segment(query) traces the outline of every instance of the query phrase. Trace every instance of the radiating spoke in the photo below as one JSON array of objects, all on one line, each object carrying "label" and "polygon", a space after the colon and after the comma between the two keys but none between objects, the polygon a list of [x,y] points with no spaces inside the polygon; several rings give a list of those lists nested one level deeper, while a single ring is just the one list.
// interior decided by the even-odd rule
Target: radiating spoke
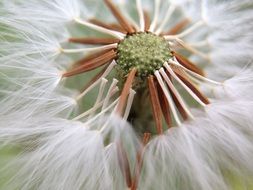
[{"label": "radiating spoke", "polygon": [[140,30],[144,32],[145,30],[145,18],[143,9],[142,5],[142,1],[141,3],[142,0],[136,0],[136,4],[137,10],[139,17],[140,26]]},{"label": "radiating spoke", "polygon": [[66,49],[62,48],[61,47],[60,52],[68,54],[79,53],[85,53],[94,52],[106,50],[114,48],[114,50],[117,46],[117,43],[112,44],[108,45],[107,45],[95,47],[80,48],[78,49]]},{"label": "radiating spoke", "polygon": [[143,158],[145,153],[145,147],[149,141],[151,137],[151,134],[149,133],[144,133],[142,142],[143,144],[137,154],[137,161],[135,165],[135,170],[134,175],[135,173],[133,180],[131,188],[131,190],[137,190],[138,185],[141,172],[143,162]]},{"label": "radiating spoke", "polygon": [[206,60],[209,62],[210,60],[210,58],[208,54],[206,54],[191,46],[189,46],[191,45],[187,43],[181,39],[180,39],[175,36],[164,36],[165,39],[169,41],[169,44],[170,42],[173,46],[174,42],[178,44],[186,50],[192,53],[197,55]]},{"label": "radiating spoke", "polygon": [[130,89],[133,83],[135,76],[137,72],[137,69],[133,68],[129,74],[122,90],[118,106],[117,107],[116,113],[122,116],[124,108],[125,107],[127,98],[130,92]]},{"label": "radiating spoke", "polygon": [[166,82],[171,92],[171,94],[173,94],[175,102],[176,102],[176,105],[178,105],[178,110],[180,111],[181,115],[183,115],[185,120],[186,119],[189,117],[192,119],[194,118],[187,106],[183,99],[177,90],[174,86],[169,78],[165,72],[163,68],[162,68],[159,70]]},{"label": "radiating spoke", "polygon": [[149,31],[151,23],[150,17],[148,13],[145,11],[144,12],[144,21],[145,23],[144,26],[145,24],[144,31]]},{"label": "radiating spoke", "polygon": [[120,143],[122,142],[118,142],[117,145],[117,150],[119,166],[125,178],[127,186],[130,188],[132,185],[132,179],[131,175],[130,166],[126,151],[125,150],[122,144]]},{"label": "radiating spoke", "polygon": [[119,25],[117,24],[108,24],[104,22],[94,18],[92,19],[90,19],[89,22],[98,26],[111,30],[119,32],[125,34],[127,33],[127,31]]},{"label": "radiating spoke", "polygon": [[100,51],[90,54],[79,60],[73,63],[72,69],[73,68],[74,68],[83,64],[85,64],[85,63],[90,61],[96,58],[101,56],[102,55],[103,55],[108,52],[116,48],[112,48],[110,49]]},{"label": "radiating spoke", "polygon": [[158,22],[159,12],[159,11],[161,0],[155,0],[154,16],[150,27],[150,31],[153,32],[154,32],[154,31],[156,27]]},{"label": "radiating spoke", "polygon": [[76,99],[78,100],[85,96],[86,94],[100,83],[102,78],[106,77],[112,70],[115,66],[116,64],[115,60],[114,62],[113,60],[108,67],[107,67],[105,71],[100,78],[93,83],[84,90]]},{"label": "radiating spoke", "polygon": [[186,58],[180,54],[176,52],[173,52],[173,54],[176,58],[179,63],[188,69],[194,72],[199,74],[200,75],[204,76],[205,75],[202,69],[201,69],[191,62]]},{"label": "radiating spoke", "polygon": [[64,77],[68,77],[79,74],[95,69],[107,63],[112,60],[116,57],[116,52],[113,50],[110,51],[102,55],[101,56],[91,60],[82,65],[79,66],[71,70],[64,73],[63,76]]},{"label": "radiating spoke", "polygon": [[201,105],[204,107],[206,106],[204,102],[202,102],[202,100],[194,93],[193,93],[191,89],[180,80],[170,67],[166,62],[164,65],[165,67],[168,71],[176,80],[193,98],[194,99]]},{"label": "radiating spoke", "polygon": [[118,8],[115,6],[111,0],[104,0],[106,4],[109,8],[113,14],[116,19],[117,19],[119,23],[128,33],[132,33],[136,32],[134,28],[130,25],[126,18],[122,15]]},{"label": "radiating spoke", "polygon": [[178,23],[168,31],[161,34],[165,36],[168,35],[170,36],[178,34],[181,30],[182,30],[190,23],[189,19],[184,19]]},{"label": "radiating spoke", "polygon": [[178,62],[177,61],[169,60],[169,63],[174,65],[177,66],[178,66],[184,70],[188,73],[191,73],[189,74],[195,77],[195,78],[201,81],[203,81],[213,85],[223,85],[222,83],[209,79],[198,74],[188,69],[182,65]]},{"label": "radiating spoke", "polygon": [[127,120],[128,117],[131,109],[134,97],[134,96],[136,93],[134,90],[130,89],[130,91],[126,107],[125,112],[123,118],[123,119]]},{"label": "radiating spoke", "polygon": [[170,106],[163,92],[161,87],[158,84],[159,99],[163,114],[164,118],[168,128],[171,128],[172,126],[172,122],[170,110]]},{"label": "radiating spoke", "polygon": [[119,43],[120,41],[119,39],[111,38],[100,38],[88,37],[86,38],[71,38],[70,37],[69,42],[75,43],[86,44],[93,44],[97,45],[95,44],[100,45],[98,44],[105,45]]},{"label": "radiating spoke", "polygon": [[168,10],[165,16],[165,17],[160,25],[160,26],[155,32],[155,34],[159,35],[161,33],[168,21],[175,10],[176,9],[175,5],[171,5]]},{"label": "radiating spoke", "polygon": [[154,82],[154,77],[149,75],[148,80],[149,91],[151,104],[152,105],[153,115],[155,122],[158,134],[162,134],[163,131],[162,126],[162,112],[159,100],[157,89]]},{"label": "radiating spoke", "polygon": [[190,80],[184,73],[185,72],[183,72],[178,69],[171,67],[173,71],[178,77],[192,92],[198,96],[198,97],[203,103],[208,104],[210,103],[208,99],[205,95],[201,93],[197,86],[194,85]]},{"label": "radiating spoke", "polygon": [[75,18],[75,21],[80,24],[90,28],[99,32],[107,34],[115,37],[119,39],[123,39],[125,36],[126,35],[120,32],[111,30],[104,27],[98,26],[100,25],[93,24],[84,20],[83,20],[79,18]]},{"label": "radiating spoke", "polygon": [[199,21],[194,24],[187,29],[185,30],[181,33],[176,35],[178,38],[183,38],[192,33],[196,30],[200,28],[200,27],[204,25],[204,21],[200,20],[202,21]]},{"label": "radiating spoke", "polygon": [[155,71],[155,73],[154,73],[157,79],[159,84],[161,87],[164,94],[165,95],[168,102],[170,106],[172,114],[174,118],[177,125],[180,126],[181,124],[181,122],[178,115],[176,110],[175,105],[170,94],[169,93],[169,92],[166,87],[162,79],[160,73],[159,75],[159,71]]}]

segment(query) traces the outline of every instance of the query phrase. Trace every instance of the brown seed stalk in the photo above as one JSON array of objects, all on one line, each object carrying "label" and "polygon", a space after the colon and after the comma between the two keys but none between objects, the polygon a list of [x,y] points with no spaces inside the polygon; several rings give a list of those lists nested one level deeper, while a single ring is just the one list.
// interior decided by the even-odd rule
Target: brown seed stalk
[{"label": "brown seed stalk", "polygon": [[111,38],[95,38],[90,37],[86,38],[71,38],[70,37],[69,42],[75,43],[86,44],[95,44],[106,45],[115,43],[119,43],[120,41],[119,39]]},{"label": "brown seed stalk", "polygon": [[115,48],[110,48],[112,49],[109,49],[101,51],[94,53],[91,54],[79,60],[73,64],[72,68],[74,68],[83,64],[85,64],[85,63],[90,61],[102,55],[103,55],[108,52],[114,49]]},{"label": "brown seed stalk", "polygon": [[184,19],[179,22],[173,27],[168,31],[162,34],[163,35],[175,35],[177,34],[190,23],[190,20],[188,19]]},{"label": "brown seed stalk", "polygon": [[153,115],[155,122],[158,134],[162,134],[163,131],[162,126],[162,111],[161,106],[159,100],[157,89],[155,85],[154,78],[153,76],[149,76],[148,78],[148,82],[150,97],[150,99],[152,107]]},{"label": "brown seed stalk", "polygon": [[111,0],[104,0],[106,4],[113,14],[114,16],[118,21],[121,26],[129,33],[134,33],[136,32],[134,28],[130,25],[126,18],[122,15],[118,8],[115,6]]},{"label": "brown seed stalk", "polygon": [[127,33],[127,31],[123,29],[120,25],[116,24],[108,24],[97,19],[93,18],[94,19],[90,19],[89,22],[96,25],[107,29],[116,31],[124,33]]},{"label": "brown seed stalk", "polygon": [[112,60],[116,57],[116,52],[113,50],[111,50],[98,57],[86,62],[79,66],[63,74],[63,77],[68,77],[79,74],[95,69],[107,63]]},{"label": "brown seed stalk", "polygon": [[170,110],[170,106],[165,96],[161,87],[159,86],[161,85],[158,85],[158,89],[159,99],[163,114],[164,118],[168,128],[171,128],[172,126],[172,122]]},{"label": "brown seed stalk", "polygon": [[93,77],[91,78],[93,79],[89,80],[89,82],[85,84],[85,86],[80,90],[81,94],[83,92],[88,88],[101,77],[107,68],[107,66],[105,67]]},{"label": "brown seed stalk", "polygon": [[131,190],[136,190],[138,186],[141,170],[143,162],[143,158],[145,150],[145,147],[149,140],[150,140],[151,136],[151,134],[149,133],[144,133],[143,138],[143,146],[141,146],[141,147],[137,154],[137,162],[135,166],[135,173],[134,177],[132,181],[133,181],[132,183]]},{"label": "brown seed stalk", "polygon": [[175,56],[179,63],[188,69],[202,76],[205,76],[204,71],[198,67],[193,63],[186,58],[182,55],[176,52],[172,52],[173,55]]},{"label": "brown seed stalk", "polygon": [[196,85],[194,85],[184,72],[180,70],[175,67],[172,67],[173,70],[183,83],[191,89],[192,91],[203,103],[207,104],[211,103],[210,102],[206,96],[202,93],[201,92]]},{"label": "brown seed stalk", "polygon": [[126,104],[127,98],[130,92],[130,89],[133,83],[135,76],[137,72],[137,69],[135,68],[133,68],[128,75],[128,76],[125,83],[123,88],[121,94],[118,105],[117,106],[116,113],[117,113],[122,116],[123,115],[123,111]]},{"label": "brown seed stalk", "polygon": [[188,118],[188,116],[186,112],[178,100],[176,96],[172,93],[172,97],[175,104],[179,112],[184,120],[187,120]]},{"label": "brown seed stalk", "polygon": [[123,29],[121,25],[114,23],[113,23],[108,26],[112,27],[113,30],[126,34],[127,34],[127,32],[124,28]]},{"label": "brown seed stalk", "polygon": [[[181,115],[184,120],[187,120],[188,119],[188,115],[184,108],[183,107],[175,94],[172,89],[168,86],[168,88],[170,92],[171,95],[176,107],[177,107],[177,109]],[[171,82],[172,82],[172,81],[170,78]]]},{"label": "brown seed stalk", "polygon": [[151,23],[149,15],[147,11],[144,11],[144,17],[145,25],[145,29],[143,30],[148,31],[149,30]]},{"label": "brown seed stalk", "polygon": [[123,146],[121,142],[118,142],[117,144],[117,148],[118,160],[120,168],[125,178],[127,186],[130,188],[132,185],[132,179],[131,175],[130,166],[126,151],[125,151]]}]

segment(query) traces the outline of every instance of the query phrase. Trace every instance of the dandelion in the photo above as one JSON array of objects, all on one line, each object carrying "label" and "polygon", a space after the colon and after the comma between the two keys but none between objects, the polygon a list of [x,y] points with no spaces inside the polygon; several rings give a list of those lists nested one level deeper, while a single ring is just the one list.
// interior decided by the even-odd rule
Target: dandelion
[{"label": "dandelion", "polygon": [[253,82],[252,67],[248,66],[252,57],[252,17],[251,2],[247,0],[220,1],[156,0],[117,1],[107,0],[102,1],[54,0],[29,0],[25,1],[2,1],[1,38],[2,43],[0,73],[2,86],[0,91],[1,101],[1,114],[0,141],[4,146],[13,145],[21,147],[22,154],[1,171],[14,176],[5,184],[4,189],[176,189],[213,189],[225,190],[233,188],[229,176],[234,176],[246,186],[253,175],[253,166],[251,159],[253,155],[252,131],[253,121],[250,114],[253,109],[252,94],[252,86]]}]

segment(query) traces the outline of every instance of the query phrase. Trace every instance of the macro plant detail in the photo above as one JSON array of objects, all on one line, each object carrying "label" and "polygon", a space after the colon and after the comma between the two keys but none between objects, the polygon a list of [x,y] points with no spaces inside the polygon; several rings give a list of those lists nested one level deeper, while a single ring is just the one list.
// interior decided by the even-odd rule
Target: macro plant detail
[{"label": "macro plant detail", "polygon": [[[196,190],[200,189],[219,190],[233,189],[231,179],[235,176],[242,186],[247,186],[253,174],[251,159],[253,155],[252,132],[253,121],[250,115],[253,109],[251,88],[253,83],[251,60],[253,47],[251,43],[253,39],[251,32],[253,21],[252,2],[246,0],[236,1],[148,0],[98,0],[94,1],[68,0],[45,0],[9,1],[0,2],[2,17],[0,21],[0,39],[2,43],[0,73],[1,120],[0,131],[0,141],[4,146],[18,146],[21,150],[21,154],[0,171],[0,174],[14,176],[4,184],[4,189],[129,189],[149,189]],[[21,117],[22,121],[12,120]]]},{"label": "macro plant detail", "polygon": [[[197,55],[208,60],[208,56],[194,48],[194,45],[190,45],[179,38],[189,35],[203,25],[203,21],[199,21],[192,25],[187,18],[181,18],[182,21],[177,23],[167,31],[162,31],[164,23],[159,25],[155,17],[151,24],[150,16],[146,11],[142,9],[141,1],[137,1],[137,5],[140,21],[140,28],[134,25],[122,15],[112,1],[108,0],[105,2],[119,24],[113,23],[106,23],[93,19],[88,23],[83,23],[83,21],[78,19],[79,23],[95,28],[99,26],[99,30],[112,36],[107,38],[70,38],[69,41],[73,43],[99,45],[97,50],[104,49],[95,53],[91,53],[88,57],[78,61],[75,67],[63,74],[63,77],[69,77],[89,71],[105,65],[111,69],[109,64],[114,60],[116,62],[117,78],[121,83],[125,81],[125,86],[122,90],[117,111],[121,115],[126,105],[131,86],[137,91],[137,95],[142,96],[143,92],[148,88],[154,119],[157,129],[157,133],[162,134],[162,111],[168,127],[172,127],[172,117],[177,125],[181,124],[180,117],[177,112],[178,110],[183,120],[193,119],[193,115],[190,112],[185,102],[173,83],[172,79],[176,80],[192,97],[196,101],[202,106],[209,104],[209,100],[199,91],[195,83],[203,81],[216,85],[222,85],[222,84],[205,78],[202,70],[178,52],[180,48]],[[105,77],[106,70],[103,70],[91,80],[89,84],[102,78],[101,76]],[[167,13],[164,22],[168,21],[175,10],[175,7],[171,7]],[[157,10],[161,2],[157,1],[155,5]],[[62,49],[63,53],[70,51]],[[136,75],[137,79],[132,78]],[[172,48],[176,46],[180,46],[177,48]],[[158,15],[158,12],[153,13]]]}]

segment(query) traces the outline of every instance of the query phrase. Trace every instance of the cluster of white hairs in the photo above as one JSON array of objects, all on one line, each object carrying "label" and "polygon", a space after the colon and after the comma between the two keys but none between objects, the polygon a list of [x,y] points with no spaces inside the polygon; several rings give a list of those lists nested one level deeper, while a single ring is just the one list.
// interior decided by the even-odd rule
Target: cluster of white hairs
[{"label": "cluster of white hairs", "polygon": [[[75,90],[83,86],[80,78],[74,79],[69,88],[63,75],[66,70],[72,67],[74,60],[95,50],[107,49],[107,46],[69,45],[68,41],[71,36],[86,36],[106,34],[120,39],[124,38],[124,34],[97,26],[87,21],[96,17],[107,22],[115,22],[103,0],[2,0],[0,4],[0,147],[17,146],[23,151],[5,167],[0,169],[0,176],[12,175],[3,188],[7,190],[20,189],[25,190],[34,189],[43,190],[120,189],[129,189],[129,175],[138,173],[138,189],[181,190],[226,190],[233,189],[228,176],[233,175],[246,187],[253,175],[253,70],[251,64],[253,48],[253,0],[114,0],[118,8],[134,27],[143,29],[143,14],[139,12],[143,8],[152,15],[151,31],[158,34],[163,30],[167,30],[180,20],[178,15],[183,15],[193,23],[191,27],[178,35],[166,36],[172,46],[184,45],[193,53],[189,59],[198,62],[210,78],[221,82],[220,86],[207,83],[200,83],[201,87],[211,98],[211,103],[203,108],[190,110],[195,114],[194,120],[183,122],[179,127],[173,127],[153,138],[144,146],[131,125],[126,121],[132,104],[135,91],[131,89],[122,118],[114,113],[120,98],[114,96],[119,90],[116,79],[111,80],[106,77],[116,64],[114,60],[101,77],[84,91]],[[84,111],[82,106],[87,103],[89,94],[96,94],[93,106]],[[142,169],[136,172],[136,165],[141,149]],[[98,88],[95,93],[91,90]]]}]

